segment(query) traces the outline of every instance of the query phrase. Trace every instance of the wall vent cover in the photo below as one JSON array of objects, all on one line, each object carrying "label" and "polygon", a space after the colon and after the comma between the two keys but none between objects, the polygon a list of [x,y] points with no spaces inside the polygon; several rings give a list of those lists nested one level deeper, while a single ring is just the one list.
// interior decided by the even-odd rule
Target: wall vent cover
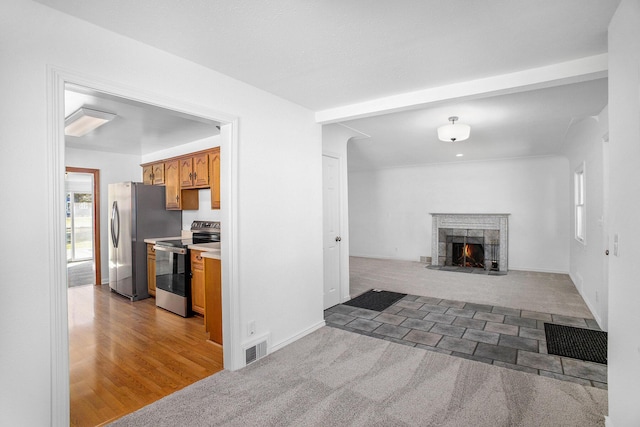
[{"label": "wall vent cover", "polygon": [[259,342],[245,349],[245,364],[248,365],[253,362],[267,355],[267,339]]}]

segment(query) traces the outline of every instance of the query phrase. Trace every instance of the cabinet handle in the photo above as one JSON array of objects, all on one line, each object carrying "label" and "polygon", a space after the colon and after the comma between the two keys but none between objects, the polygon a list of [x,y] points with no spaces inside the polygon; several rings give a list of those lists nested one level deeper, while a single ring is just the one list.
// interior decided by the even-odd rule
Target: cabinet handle
[{"label": "cabinet handle", "polygon": [[195,181],[197,177],[197,172],[194,172],[193,175],[193,180]]},{"label": "cabinet handle", "polygon": [[179,196],[177,194],[176,198],[176,202],[180,201],[179,200]]},{"label": "cabinet handle", "polygon": [[202,257],[200,256],[196,256],[196,260],[202,260]]},{"label": "cabinet handle", "polygon": [[193,180],[193,173],[190,172],[189,174],[190,180]]}]

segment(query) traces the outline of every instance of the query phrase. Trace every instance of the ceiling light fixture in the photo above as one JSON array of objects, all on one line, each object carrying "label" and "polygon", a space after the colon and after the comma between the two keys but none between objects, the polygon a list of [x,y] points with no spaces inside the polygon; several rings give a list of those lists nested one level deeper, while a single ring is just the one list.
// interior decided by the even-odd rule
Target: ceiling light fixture
[{"label": "ceiling light fixture", "polygon": [[468,139],[470,134],[470,126],[463,124],[454,124],[458,120],[458,116],[453,116],[448,119],[452,124],[442,126],[438,128],[438,138],[443,141],[462,141]]},{"label": "ceiling light fixture", "polygon": [[79,137],[83,136],[115,118],[116,114],[90,109],[85,107],[81,107],[69,116],[65,118],[65,135]]}]

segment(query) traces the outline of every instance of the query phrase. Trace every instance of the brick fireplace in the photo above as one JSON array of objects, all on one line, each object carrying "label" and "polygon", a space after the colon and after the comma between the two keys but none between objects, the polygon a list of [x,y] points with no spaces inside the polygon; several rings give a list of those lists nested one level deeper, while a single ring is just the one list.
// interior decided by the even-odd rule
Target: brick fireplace
[{"label": "brick fireplace", "polygon": [[470,214],[432,213],[432,246],[431,250],[433,266],[455,266],[477,268],[506,272],[508,268],[508,214]]}]

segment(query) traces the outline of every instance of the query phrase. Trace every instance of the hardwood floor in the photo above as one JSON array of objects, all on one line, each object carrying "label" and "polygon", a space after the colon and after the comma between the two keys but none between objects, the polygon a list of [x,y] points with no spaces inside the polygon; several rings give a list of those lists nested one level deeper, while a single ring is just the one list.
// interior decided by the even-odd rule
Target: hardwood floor
[{"label": "hardwood floor", "polygon": [[153,298],[134,302],[110,292],[108,285],[74,287],[69,289],[70,403],[71,426],[96,426],[112,421],[223,369],[222,347],[207,340],[202,317],[184,318],[156,307]]}]

